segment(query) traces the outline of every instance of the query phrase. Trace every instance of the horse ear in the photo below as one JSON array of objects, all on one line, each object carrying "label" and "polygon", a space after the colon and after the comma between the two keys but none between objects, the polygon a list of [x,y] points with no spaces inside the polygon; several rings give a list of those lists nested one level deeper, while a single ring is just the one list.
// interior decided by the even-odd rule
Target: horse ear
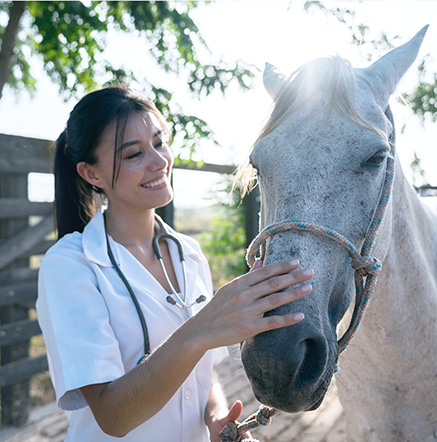
[{"label": "horse ear", "polygon": [[420,48],[422,42],[429,25],[426,25],[408,42],[394,49],[382,57],[366,69],[359,69],[372,87],[375,98],[380,105],[384,107],[387,105],[389,97],[394,91],[398,83],[404,74],[415,60]]},{"label": "horse ear", "polygon": [[276,67],[271,64],[266,62],[265,64],[265,68],[263,76],[263,81],[265,88],[274,101],[275,100],[279,92],[284,84],[286,83],[287,77],[281,73],[279,71]]}]

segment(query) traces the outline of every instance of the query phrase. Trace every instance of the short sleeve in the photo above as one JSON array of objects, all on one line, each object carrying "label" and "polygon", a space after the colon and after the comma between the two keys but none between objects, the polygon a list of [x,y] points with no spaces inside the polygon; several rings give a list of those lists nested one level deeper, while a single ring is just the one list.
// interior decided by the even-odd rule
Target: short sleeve
[{"label": "short sleeve", "polygon": [[65,410],[78,409],[88,405],[79,388],[88,385],[109,382],[123,375],[124,369],[118,342],[110,325],[108,309],[98,286],[97,279],[91,263],[86,260],[79,244],[66,240],[60,240],[44,257],[39,274],[37,307],[38,317],[46,345],[50,371],[59,407]]}]

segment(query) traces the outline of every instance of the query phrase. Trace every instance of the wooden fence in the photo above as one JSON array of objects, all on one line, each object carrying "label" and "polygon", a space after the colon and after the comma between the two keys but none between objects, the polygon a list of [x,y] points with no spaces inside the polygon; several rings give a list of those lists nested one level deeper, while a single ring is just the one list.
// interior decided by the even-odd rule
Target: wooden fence
[{"label": "wooden fence", "polygon": [[[34,309],[37,293],[38,260],[55,241],[53,235],[54,227],[52,203],[42,202],[31,202],[28,198],[28,174],[32,172],[51,173],[51,141],[0,134],[0,374],[1,424],[19,426],[25,423],[31,407],[29,389],[31,377],[48,369],[46,354],[33,357],[29,356],[30,338],[41,334]],[[247,239],[252,239],[257,231],[258,223],[258,204],[256,195],[252,194],[245,202]],[[236,167],[204,164],[195,170],[228,174],[232,173]],[[173,207],[169,204],[160,213],[169,224],[173,224]],[[193,169],[187,166],[178,166],[184,169]]]}]

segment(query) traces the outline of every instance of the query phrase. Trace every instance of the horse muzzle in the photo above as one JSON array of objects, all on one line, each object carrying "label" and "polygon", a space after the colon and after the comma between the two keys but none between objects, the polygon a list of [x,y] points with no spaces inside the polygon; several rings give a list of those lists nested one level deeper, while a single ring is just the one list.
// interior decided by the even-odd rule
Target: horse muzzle
[{"label": "horse muzzle", "polygon": [[287,412],[296,412],[316,409],[322,402],[335,370],[338,351],[338,346],[334,335],[330,340],[319,333],[320,328],[312,327],[305,321],[290,327],[262,333],[244,342],[241,351],[243,365],[257,399],[262,403]]}]

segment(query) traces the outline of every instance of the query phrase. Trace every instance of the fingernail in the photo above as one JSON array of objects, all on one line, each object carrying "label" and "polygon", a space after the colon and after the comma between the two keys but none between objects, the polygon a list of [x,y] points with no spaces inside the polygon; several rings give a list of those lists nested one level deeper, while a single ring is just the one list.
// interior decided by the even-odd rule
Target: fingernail
[{"label": "fingernail", "polygon": [[290,260],[289,262],[291,266],[299,266],[299,264],[300,264],[298,259],[292,259],[294,260]]},{"label": "fingernail", "polygon": [[257,259],[254,263],[252,269],[253,270],[255,270],[262,267],[263,266],[263,262],[259,259]]},{"label": "fingernail", "polygon": [[303,285],[299,287],[299,291],[304,294],[306,293],[310,293],[312,289],[312,285],[310,284],[307,284]]},{"label": "fingernail", "polygon": [[304,319],[305,317],[303,313],[296,313],[292,315],[293,319],[297,321],[300,321]]},{"label": "fingernail", "polygon": [[310,276],[314,276],[314,271],[311,269],[305,269],[302,271],[302,275],[305,277]]}]

